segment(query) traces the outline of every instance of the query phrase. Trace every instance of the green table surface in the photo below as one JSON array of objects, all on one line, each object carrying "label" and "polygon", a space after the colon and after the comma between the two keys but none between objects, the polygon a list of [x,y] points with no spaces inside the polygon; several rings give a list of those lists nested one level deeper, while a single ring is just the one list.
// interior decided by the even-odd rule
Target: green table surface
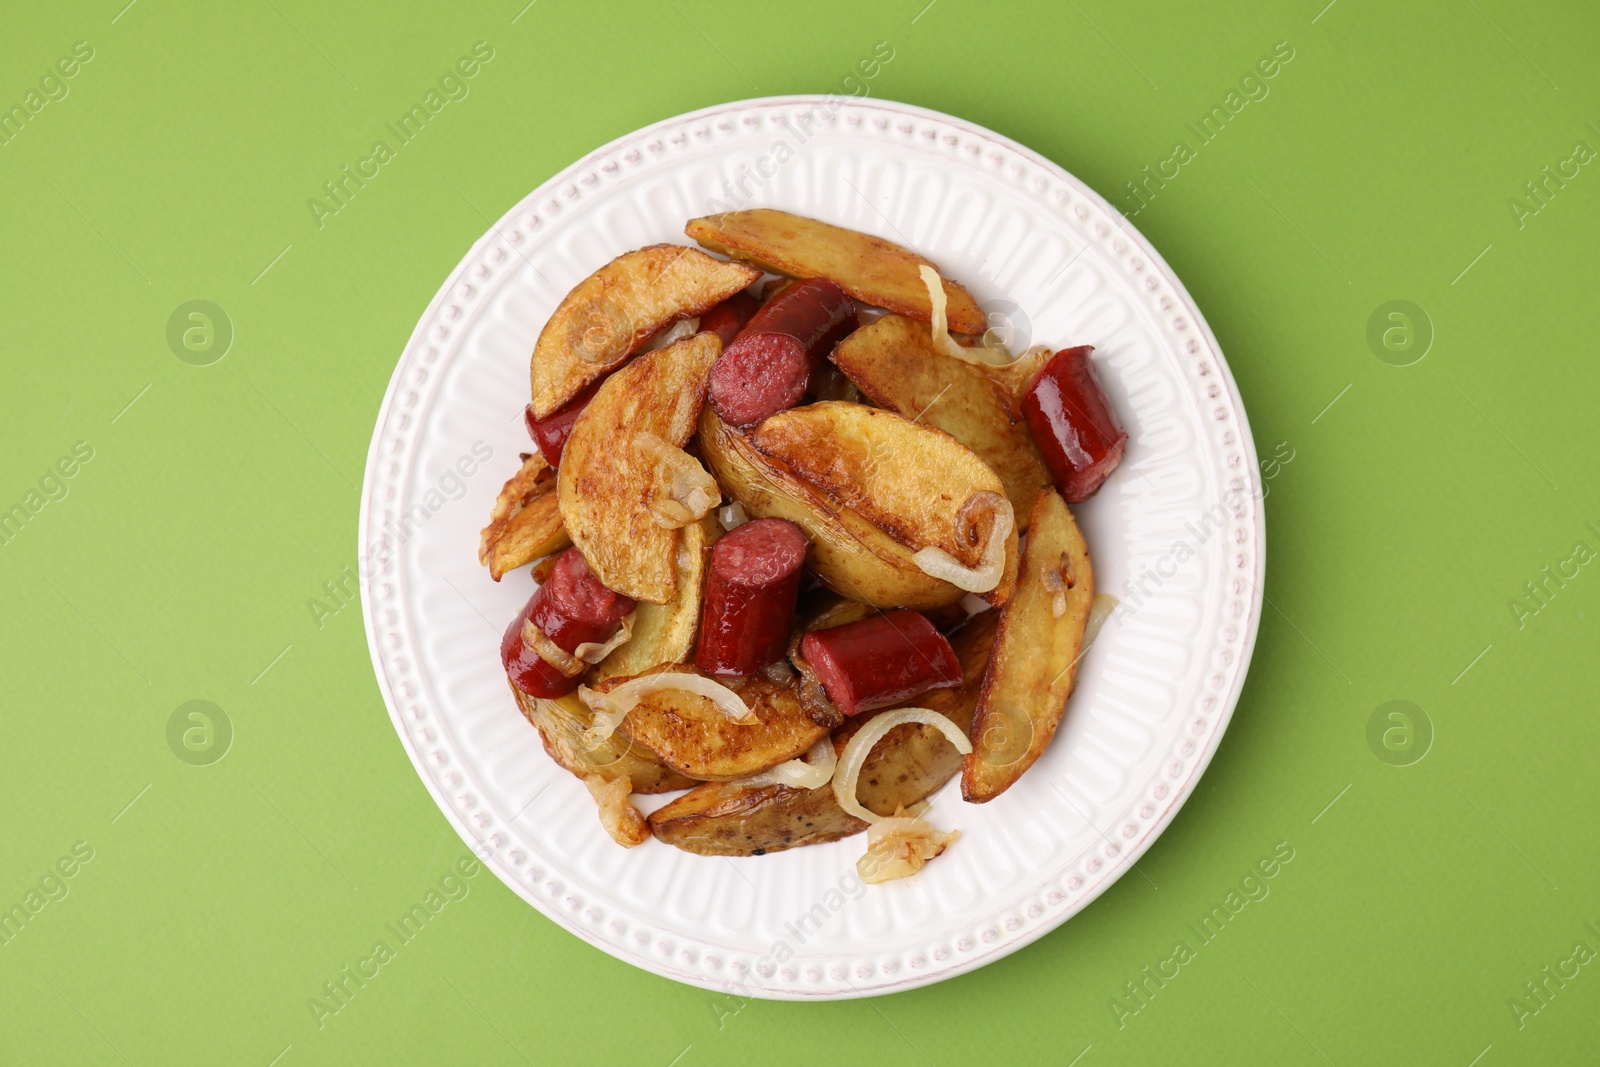
[{"label": "green table surface", "polygon": [[[1595,609],[1600,606],[1594,291],[1600,220],[1600,28],[1590,4],[1485,0],[1003,4],[951,0],[758,6],[675,0],[612,6],[555,0],[333,6],[298,0],[96,2],[11,6],[0,32],[0,264],[5,416],[0,422],[0,585],[5,762],[0,853],[0,922],[0,1062],[25,1064],[604,1063],[1037,1063],[1534,1064],[1595,1062],[1600,1031],[1600,854],[1596,847]],[[358,490],[375,413],[403,344],[437,287],[489,221],[579,155],[657,118],[741,97],[829,91],[914,102],[992,127],[1057,161],[1130,213],[1194,294],[1232,365],[1268,470],[1268,602],[1249,679],[1219,753],[1180,815],[1130,875],[1057,932],[979,972],[901,996],[830,1004],[749,1002],[672,983],[613,960],[558,928],[479,868],[435,921],[341,1003],[324,991],[469,854],[412,771],[377,692],[358,605],[331,594],[355,561]],[[476,47],[487,56],[421,134],[333,216],[307,204]],[[190,300],[211,301],[213,329],[169,342],[169,319]],[[1194,925],[1232,891],[1244,906],[1211,942]],[[1267,881],[1249,877],[1273,853],[1293,856]]]}]

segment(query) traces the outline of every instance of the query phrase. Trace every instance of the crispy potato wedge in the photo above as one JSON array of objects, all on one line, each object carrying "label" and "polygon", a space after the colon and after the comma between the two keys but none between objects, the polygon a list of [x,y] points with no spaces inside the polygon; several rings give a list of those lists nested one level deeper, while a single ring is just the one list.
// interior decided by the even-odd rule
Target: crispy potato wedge
[{"label": "crispy potato wedge", "polygon": [[[971,516],[963,513],[970,499],[980,491],[1003,496],[1006,487],[981,457],[946,433],[885,410],[841,401],[827,401],[779,412],[756,425],[749,438],[757,450],[783,466],[836,507],[859,516],[912,553],[926,547],[939,547],[968,568],[980,563],[995,517],[992,509]],[[999,585],[984,596],[992,603],[1004,603],[1014,585],[1017,539],[1015,524],[1006,539],[1007,570]]]},{"label": "crispy potato wedge", "polygon": [[[743,726],[730,720],[705,698],[682,690],[662,690],[647,695],[628,713],[616,731],[655,755],[662,764],[692,778],[708,781],[746,777],[803,754],[827,732],[810,721],[800,707],[793,682],[779,683],[760,675],[722,681],[742,699],[761,723]],[[606,693],[628,679],[614,678],[593,688]],[[692,666],[671,665],[662,669],[679,673],[696,673]]]},{"label": "crispy potato wedge", "polygon": [[595,682],[641,674],[660,664],[686,662],[695,650],[706,562],[706,548],[720,536],[721,528],[712,515],[682,529],[677,558],[678,576],[676,597],[669,604],[640,603],[637,608],[631,638],[608,655],[595,669]]},{"label": "crispy potato wedge", "polygon": [[697,781],[664,767],[647,751],[616,734],[595,749],[590,749],[583,743],[582,734],[593,722],[593,715],[574,694],[555,699],[536,698],[525,693],[512,684],[511,689],[523,714],[538,731],[547,754],[559,765],[581,779],[595,774],[608,779],[628,777],[634,793],[653,794],[693,787]]},{"label": "crispy potato wedge", "polygon": [[672,480],[668,473],[669,458],[695,463],[681,449],[693,432],[706,392],[707,376],[722,347],[718,335],[704,331],[659,350],[641,355],[605,381],[573,426],[557,474],[560,514],[569,535],[603,585],[641,601],[665,605],[677,597],[679,530],[665,526],[654,509]]},{"label": "crispy potato wedge", "polygon": [[503,486],[492,511],[490,524],[482,530],[478,559],[490,568],[491,577],[497,582],[509,571],[566,547],[570,542],[563,527],[557,499],[555,475],[539,452],[526,455],[519,471]]},{"label": "crispy potato wedge", "polygon": [[1044,490],[1035,503],[1016,593],[1001,612],[994,653],[985,675],[981,697],[970,733],[974,748],[963,760],[962,797],[973,803],[987,802],[1008,789],[1039,757],[1055,733],[1071,692],[1094,593],[1093,570],[1085,542],[1066,504],[1055,490]]},{"label": "crispy potato wedge", "polygon": [[532,407],[536,418],[547,418],[608,370],[624,361],[656,332],[674,320],[696,316],[757,280],[761,272],[741,263],[721,261],[686,246],[654,245],[621,255],[578,284],[560,303],[536,341],[531,360]]},{"label": "crispy potato wedge", "polygon": [[1038,492],[1052,483],[1028,431],[1012,387],[978,365],[963,362],[935,350],[927,325],[899,315],[888,315],[852,333],[836,347],[830,358],[875,404],[948,433],[976,453],[1000,478],[1019,525],[1026,523]]},{"label": "crispy potato wedge", "polygon": [[964,594],[956,586],[926,574],[912,560],[912,552],[850,509],[837,507],[782,464],[761,453],[744,434],[722,422],[708,404],[701,411],[698,444],[707,464],[724,491],[738,501],[752,517],[776,517],[793,521],[804,530],[810,542],[806,563],[824,582],[844,596],[878,607],[936,608],[957,602]]},{"label": "crispy potato wedge", "polygon": [[[657,810],[648,820],[656,837],[683,850],[704,855],[749,856],[835,840],[863,831],[867,824],[842,811],[829,785],[813,791],[775,785],[750,787],[728,782],[701,785]],[[962,758],[937,729],[921,724],[904,724],[889,732],[868,757],[858,781],[858,799],[872,811],[887,816],[932,794],[959,771]],[[962,729],[969,728],[995,633],[996,612],[989,611],[972,618],[950,637],[966,676],[962,687],[923,694],[914,703],[945,714]],[[869,716],[861,716],[834,734],[833,743],[838,751]]]},{"label": "crispy potato wedge", "polygon": [[[776,273],[800,278],[827,277],[855,299],[927,322],[931,320],[931,304],[918,268],[931,264],[927,259],[887,240],[774,209],[753,209],[691,219],[684,232],[705,247]],[[964,333],[980,333],[987,328],[986,316],[966,288],[945,277],[949,329]]]}]

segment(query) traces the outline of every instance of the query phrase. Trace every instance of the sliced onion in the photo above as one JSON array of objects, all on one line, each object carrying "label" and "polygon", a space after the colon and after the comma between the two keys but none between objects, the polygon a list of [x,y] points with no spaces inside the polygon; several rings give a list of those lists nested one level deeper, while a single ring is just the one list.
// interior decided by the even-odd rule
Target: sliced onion
[{"label": "sliced onion", "polygon": [[641,351],[653,351],[666,347],[698,332],[698,316],[686,319],[678,320],[665,330],[659,333],[646,344]]},{"label": "sliced onion", "polygon": [[593,724],[584,732],[584,743],[591,749],[599,746],[611,736],[629,712],[650,694],[665,690],[681,690],[706,698],[731,721],[740,725],[760,725],[760,720],[735,692],[713,679],[697,673],[668,671],[632,678],[603,694],[586,686],[580,686],[578,692],[580,698],[593,714]]},{"label": "sliced onion", "polygon": [[872,884],[908,877],[914,874],[961,836],[957,829],[944,834],[919,817],[913,816],[901,809],[895,816],[883,819],[868,828],[868,844],[865,854],[857,861],[857,871],[863,881]]},{"label": "sliced onion", "polygon": [[998,493],[981,492],[974,495],[963,508],[963,512],[981,497],[994,508],[994,519],[987,544],[977,566],[970,568],[963,565],[948,552],[935,546],[924,547],[913,555],[913,561],[926,575],[946,581],[967,592],[982,593],[991,591],[998,586],[1004,574],[1006,541],[1014,526],[1014,515],[1011,503]]},{"label": "sliced onion", "polygon": [[873,748],[890,730],[903,723],[920,723],[934,726],[946,736],[958,751],[964,755],[972,751],[972,746],[966,734],[944,715],[926,708],[908,707],[884,711],[876,715],[851,737],[839,757],[833,780],[833,790],[841,808],[850,814],[870,824],[879,822],[883,818],[861,805],[856,796],[857,782],[862,769]]},{"label": "sliced onion", "polygon": [[717,510],[717,518],[726,533],[751,520],[740,502],[734,501]]},{"label": "sliced onion", "polygon": [[658,466],[655,494],[648,504],[658,523],[667,529],[680,529],[700,520],[721,501],[721,492],[715,480],[693,456],[653,433],[647,431],[637,434],[634,445],[655,460]]},{"label": "sliced onion", "polygon": [[795,789],[816,790],[828,785],[833,777],[837,763],[837,758],[831,737],[825,735],[808,751],[803,759],[789,760],[743,780],[738,784],[749,787],[756,787],[768,785],[780,785]]},{"label": "sliced onion", "polygon": [[605,643],[589,642],[580,643],[574,650],[572,656],[586,664],[598,664],[611,652],[631,639],[633,625],[638,611],[634,611],[625,616],[619,629]]},{"label": "sliced onion", "polygon": [[991,368],[992,375],[1009,389],[1016,400],[1020,402],[1021,397],[1043,366],[1052,358],[1054,353],[1049,346],[1041,344],[1031,347],[1011,362],[1003,366]]},{"label": "sliced onion", "polygon": [[[1086,654],[1098,635],[1105,621],[1112,614],[1119,603],[1118,598],[1110,594],[1100,593],[1093,597],[1078,655],[1073,664],[1075,668]],[[1074,669],[1072,674],[1069,695],[1074,692],[1081,677],[1080,672]]]},{"label": "sliced onion", "polygon": [[587,664],[559,647],[538,629],[530,619],[524,621],[522,629],[522,639],[526,646],[533,650],[540,658],[569,678],[578,676],[586,669]]},{"label": "sliced onion", "polygon": [[932,341],[935,349],[941,353],[966,362],[985,367],[1005,366],[1013,362],[1010,354],[1003,348],[980,347],[969,348],[959,345],[949,333],[947,325],[947,298],[940,275],[934,267],[925,264],[919,267],[920,276],[928,291],[931,308],[931,321]]},{"label": "sliced onion", "polygon": [[596,773],[583,777],[584,783],[598,807],[600,820],[609,835],[620,845],[631,848],[648,841],[651,836],[648,823],[628,799],[631,792],[631,780],[625,777],[608,780]]},{"label": "sliced onion", "polygon": [[786,658],[781,657],[761,670],[761,674],[769,680],[779,685],[785,685],[794,680],[797,673]]},{"label": "sliced onion", "polygon": [[1085,650],[1093,644],[1104,623],[1111,615],[1119,604],[1119,598],[1111,594],[1100,593],[1093,596],[1081,648]]}]

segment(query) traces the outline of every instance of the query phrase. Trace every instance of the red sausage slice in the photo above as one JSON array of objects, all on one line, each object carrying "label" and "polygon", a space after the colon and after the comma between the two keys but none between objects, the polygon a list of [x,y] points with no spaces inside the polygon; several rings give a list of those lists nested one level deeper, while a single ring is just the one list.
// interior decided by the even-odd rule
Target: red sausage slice
[{"label": "red sausage slice", "polygon": [[635,601],[604,587],[590,569],[575,546],[559,554],[548,577],[509,626],[503,637],[501,651],[502,663],[515,685],[536,697],[559,697],[577,688],[578,678],[567,676],[537,653],[522,637],[524,623],[529,621],[557,647],[571,654],[583,643],[603,643],[616,633],[623,619],[635,608]]},{"label": "red sausage slice", "polygon": [[1028,427],[1058,488],[1069,504],[1084,501],[1102,484],[1121,460],[1128,434],[1121,427],[1101,385],[1091,359],[1092,345],[1062,349],[1040,370],[1024,394],[1021,404]]},{"label": "red sausage slice", "polygon": [[728,346],[760,306],[760,300],[744,290],[711,308],[699,320],[699,330],[716,332],[721,337],[724,347]]},{"label": "red sausage slice", "polygon": [[798,595],[807,543],[798,526],[783,519],[765,518],[743,524],[712,544],[706,589],[703,602],[695,664],[704,673],[724,677],[746,676],[760,671],[784,655]]},{"label": "red sausage slice", "polygon": [[924,615],[907,608],[806,634],[801,643],[801,655],[816,672],[829,699],[847,716],[897,705],[926,690],[958,686],[963,680],[962,668],[950,643]]},{"label": "red sausage slice", "polygon": [[708,397],[721,419],[735,426],[748,425],[794,405],[804,395],[808,380],[834,346],[858,326],[855,305],[834,282],[814,277],[789,286],[760,308],[718,358],[710,377]]}]

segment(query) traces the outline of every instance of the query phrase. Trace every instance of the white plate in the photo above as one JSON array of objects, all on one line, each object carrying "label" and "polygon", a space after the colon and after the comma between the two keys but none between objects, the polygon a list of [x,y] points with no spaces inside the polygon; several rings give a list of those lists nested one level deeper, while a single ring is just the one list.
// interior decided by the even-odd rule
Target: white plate
[{"label": "white plate", "polygon": [[[505,884],[554,921],[614,956],[666,977],[711,989],[782,999],[844,998],[902,990],[967,972],[1031,942],[1072,916],[1120,876],[1171,820],[1215,752],[1243,682],[1259,619],[1264,533],[1254,447],[1238,394],[1214,337],[1169,267],[1113,208],[1061,168],[1001,136],[957,119],[902,104],[794,96],[728,104],[661,122],[603,147],[533,191],[477,242],[431,303],[401,356],[376,424],[361,500],[364,611],[377,679],[402,742],[443,813]],[[955,781],[938,793],[930,818],[963,837],[915,878],[870,888],[853,880],[863,837],[748,859],[697,857],[654,842],[626,851],[606,838],[582,783],[550,761],[512,701],[498,659],[499,633],[533,591],[525,570],[493,584],[474,556],[495,493],[530,446],[522,426],[530,349],[544,321],[569,288],[618,253],[654,242],[682,242],[687,218],[739,206],[774,206],[877,234],[924,253],[992,310],[1026,321],[1013,345],[1091,343],[1104,385],[1131,436],[1124,463],[1093,500],[1075,509],[1094,558],[1099,587],[1124,599],[1086,659],[1063,727],[1041,761],[1002,797],[984,806],[963,804]]]}]

